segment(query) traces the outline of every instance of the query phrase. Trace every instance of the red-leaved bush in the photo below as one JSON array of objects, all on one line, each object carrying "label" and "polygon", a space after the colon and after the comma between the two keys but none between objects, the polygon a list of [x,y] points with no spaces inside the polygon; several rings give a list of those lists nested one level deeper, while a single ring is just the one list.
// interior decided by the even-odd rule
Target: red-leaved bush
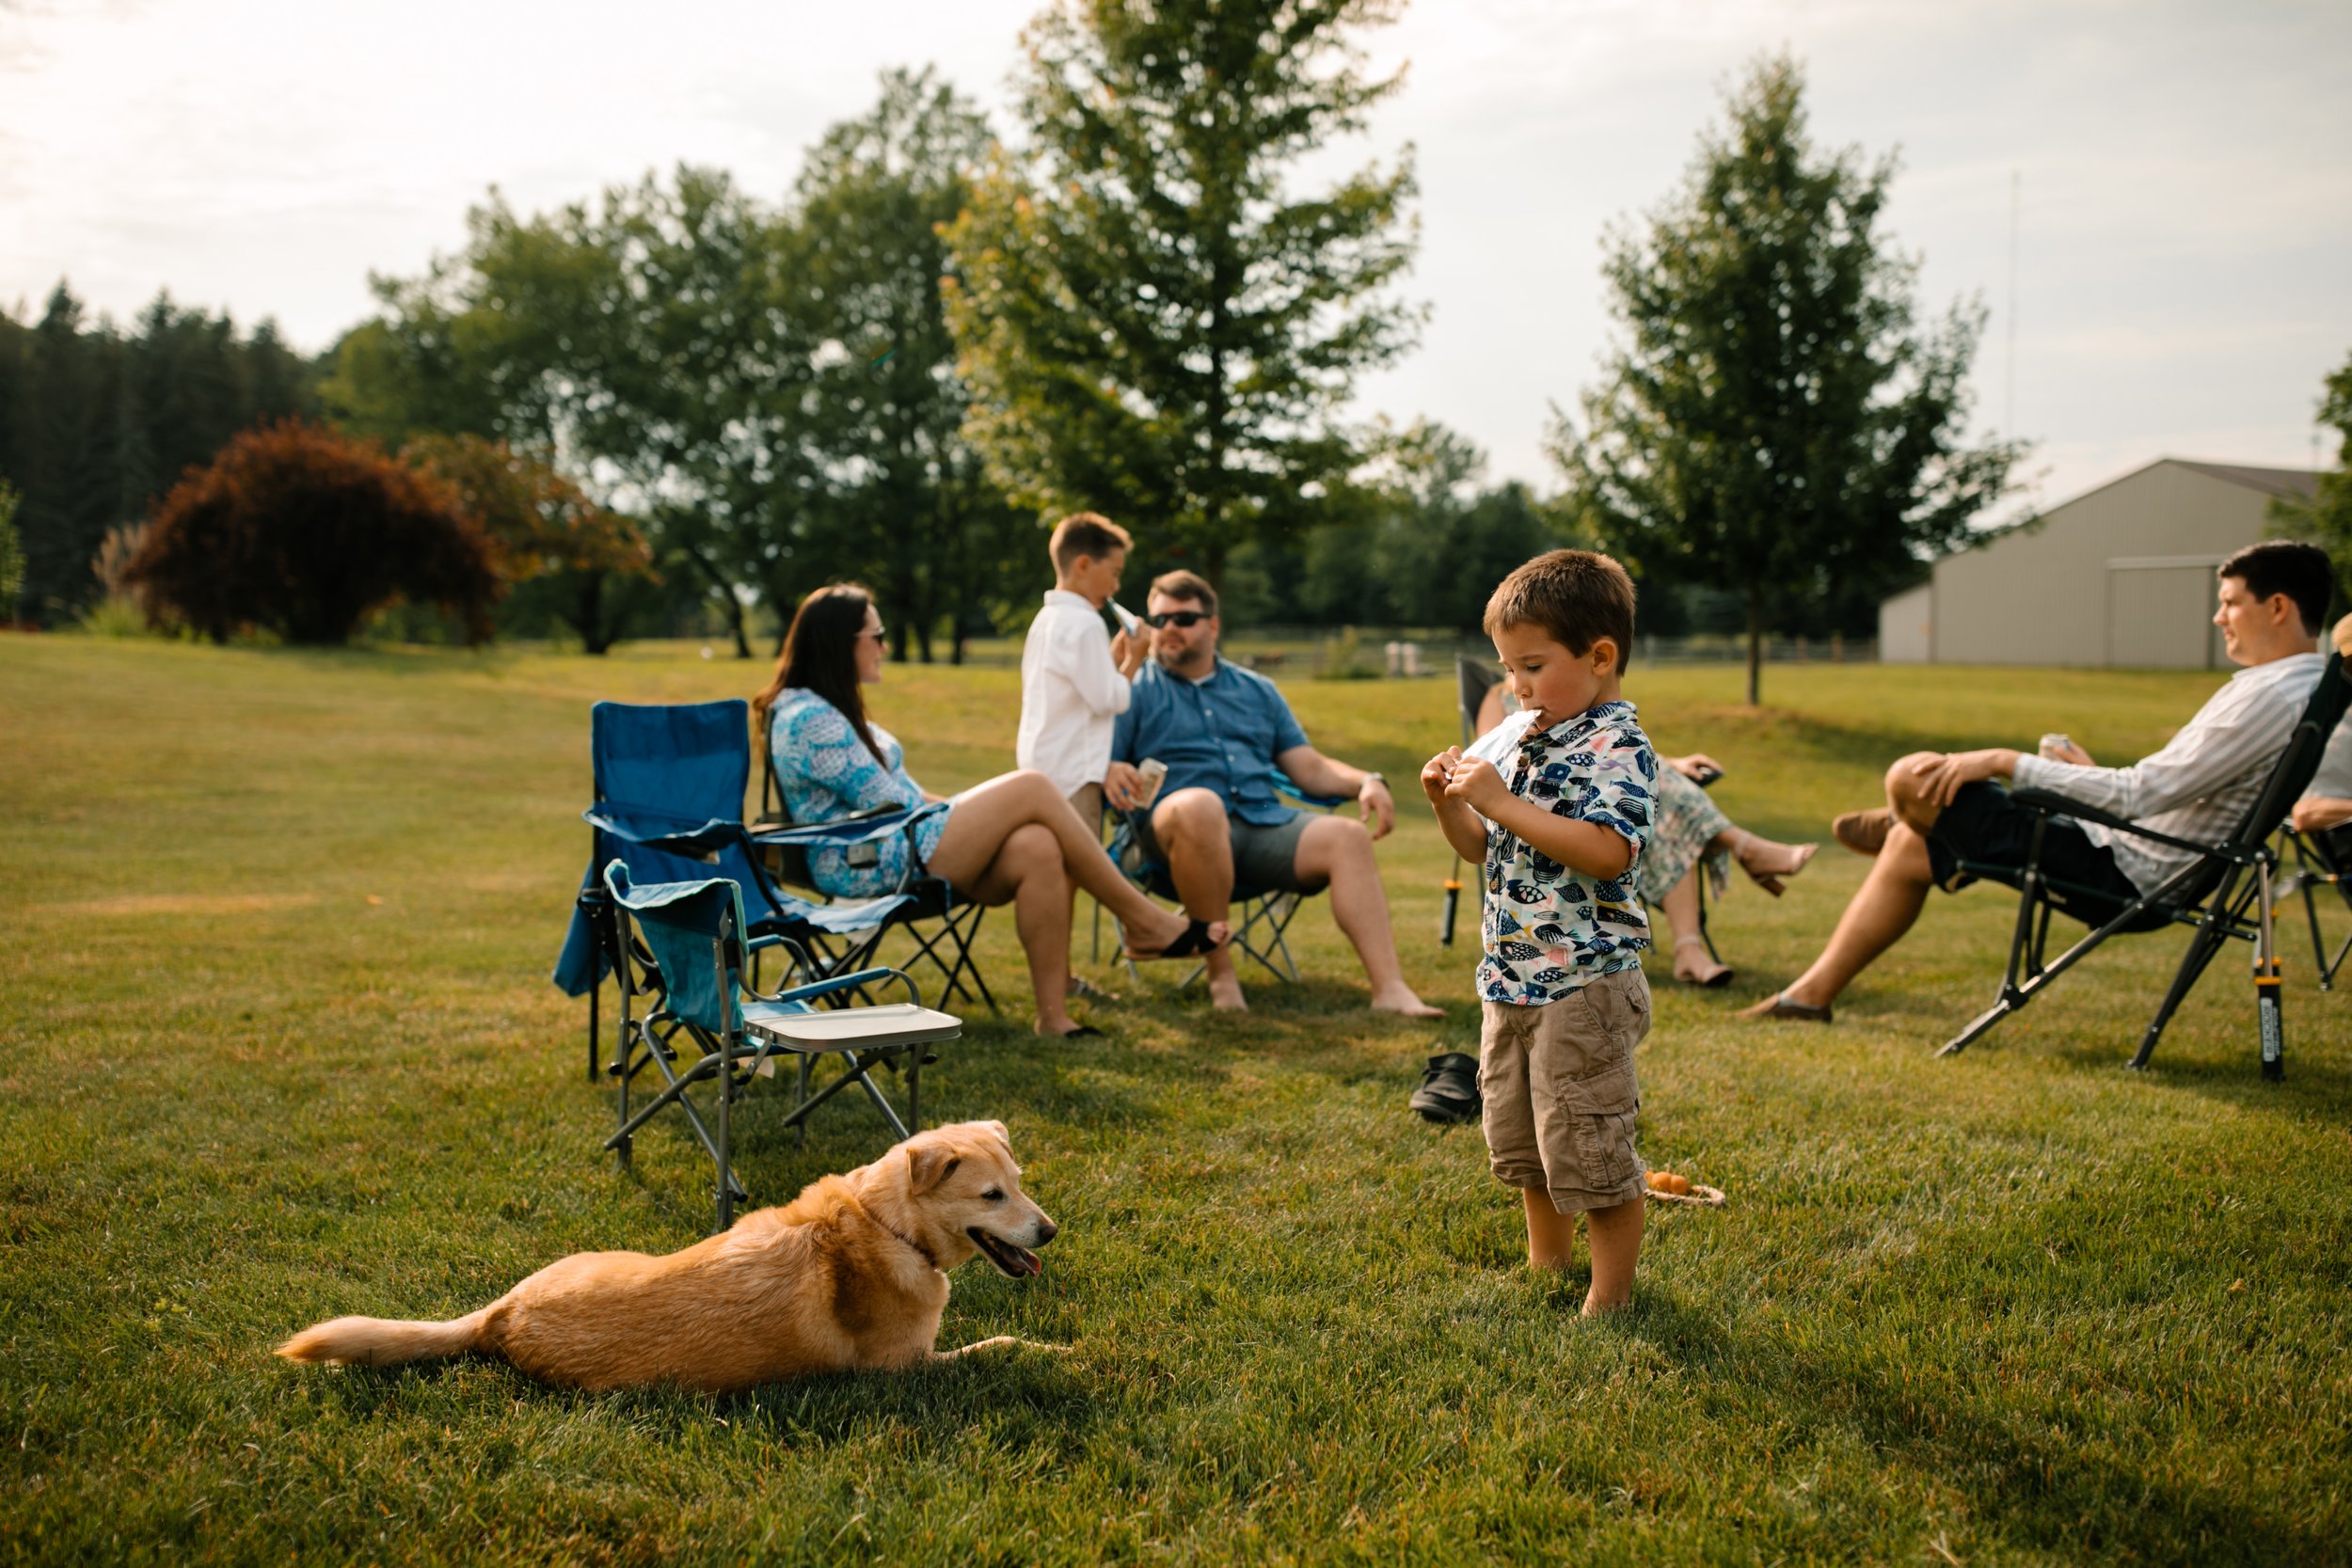
[{"label": "red-leaved bush", "polygon": [[203,468],[191,470],[152,512],[145,539],[124,575],[158,623],[176,620],[218,641],[246,627],[274,628],[294,644],[344,643],[371,612],[399,600],[435,604],[457,616],[473,642],[490,636],[490,610],[502,590],[492,549],[447,482],[393,461],[377,446],[293,419],[239,434]]}]

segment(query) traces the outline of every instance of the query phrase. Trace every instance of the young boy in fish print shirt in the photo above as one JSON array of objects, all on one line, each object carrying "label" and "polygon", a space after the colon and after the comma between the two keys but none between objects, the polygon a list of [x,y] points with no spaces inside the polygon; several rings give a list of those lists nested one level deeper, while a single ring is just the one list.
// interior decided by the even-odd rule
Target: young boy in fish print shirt
[{"label": "young boy in fish print shirt", "polygon": [[1484,623],[1521,708],[1466,752],[1452,747],[1424,765],[1421,782],[1450,844],[1485,865],[1486,894],[1478,987],[1484,1006],[1480,1070],[1484,1127],[1495,1176],[1522,1194],[1532,1266],[1563,1269],[1571,1259],[1577,1214],[1585,1214],[1592,1270],[1582,1312],[1591,1316],[1627,1305],[1644,1230],[1644,1170],[1634,1142],[1638,1095],[1632,1052],[1650,1027],[1650,994],[1639,962],[1649,938],[1633,875],[1650,830],[1658,759],[1618,686],[1633,632],[1634,584],[1617,562],[1592,552],[1557,549],[1513,571],[1490,597]]}]

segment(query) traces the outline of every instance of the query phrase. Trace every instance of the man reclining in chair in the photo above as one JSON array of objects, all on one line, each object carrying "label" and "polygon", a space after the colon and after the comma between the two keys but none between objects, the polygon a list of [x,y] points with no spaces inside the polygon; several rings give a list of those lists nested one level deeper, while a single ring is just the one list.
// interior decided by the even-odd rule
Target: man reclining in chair
[{"label": "man reclining in chair", "polygon": [[[1136,764],[1149,757],[1165,763],[1168,772],[1149,814],[1136,816],[1136,834],[1146,854],[1166,864],[1188,913],[1220,921],[1237,882],[1264,891],[1312,893],[1328,885],[1334,920],[1353,942],[1371,981],[1373,1009],[1416,1017],[1442,1016],[1414,994],[1402,976],[1373,842],[1392,830],[1395,807],[1383,777],[1324,756],[1312,747],[1274,683],[1218,657],[1217,596],[1205,579],[1181,570],[1153,580],[1146,602],[1154,656],[1135,677],[1130,706],[1118,718],[1104,795],[1114,809],[1131,811],[1138,798]],[[1299,812],[1276,794],[1276,769],[1307,794],[1356,798],[1362,820]],[[1247,1006],[1228,943],[1205,959],[1213,1003],[1225,1011]]]},{"label": "man reclining in chair", "polygon": [[[2270,541],[2242,548],[2219,566],[2217,625],[2237,672],[2161,750],[2130,768],[2100,768],[2077,747],[2055,759],[2001,748],[1956,753],[1916,753],[1896,762],[1886,775],[1887,806],[1839,817],[1832,830],[1840,842],[1877,860],[1822,953],[1796,982],[1741,1015],[1830,1022],[1833,1002],[1854,977],[1909,931],[1933,886],[1955,892],[1973,879],[1957,868],[1965,859],[2014,886],[2026,860],[2036,814],[2012,802],[2003,784],[2044,789],[2175,836],[2201,840],[2227,839],[2253,805],[2325,669],[2316,648],[2332,586],[2327,554],[2309,544]],[[2111,914],[2193,863],[2193,854],[2158,842],[2057,816],[2045,830],[2042,865],[2051,877],[2112,896]]]}]

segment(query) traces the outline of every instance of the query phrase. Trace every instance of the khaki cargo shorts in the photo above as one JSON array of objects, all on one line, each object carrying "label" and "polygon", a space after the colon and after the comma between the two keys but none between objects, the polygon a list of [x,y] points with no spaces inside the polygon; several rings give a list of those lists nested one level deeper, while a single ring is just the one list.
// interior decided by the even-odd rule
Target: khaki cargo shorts
[{"label": "khaki cargo shorts", "polygon": [[1634,1145],[1638,1094],[1632,1052],[1651,1026],[1651,998],[1644,973],[1634,966],[1601,976],[1564,999],[1538,1006],[1485,1002],[1479,1077],[1485,1133],[1495,1178],[1511,1188],[1545,1191],[1557,1212],[1571,1214],[1641,1198],[1645,1172]]}]

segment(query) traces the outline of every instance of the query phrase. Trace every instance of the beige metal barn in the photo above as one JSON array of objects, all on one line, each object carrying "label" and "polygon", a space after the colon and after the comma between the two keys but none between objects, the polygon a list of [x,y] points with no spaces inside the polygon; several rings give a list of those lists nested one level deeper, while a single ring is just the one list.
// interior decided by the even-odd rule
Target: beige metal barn
[{"label": "beige metal barn", "polygon": [[2097,667],[2224,669],[2217,629],[2212,628],[2216,566],[2236,548],[2268,536],[2268,503],[2280,495],[2312,495],[2318,475],[2310,471],[2163,458],[2044,512],[2039,523],[1936,562],[1931,582],[1881,604],[1880,651],[1884,661]]}]

